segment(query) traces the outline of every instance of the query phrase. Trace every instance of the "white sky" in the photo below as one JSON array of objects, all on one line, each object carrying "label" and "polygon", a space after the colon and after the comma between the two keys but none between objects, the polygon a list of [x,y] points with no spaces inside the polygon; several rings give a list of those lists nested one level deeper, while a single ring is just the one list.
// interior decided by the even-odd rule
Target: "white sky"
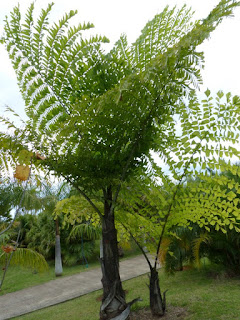
[{"label": "white sky", "polygon": [[[95,26],[95,33],[107,36],[111,41],[112,45],[118,39],[121,33],[126,33],[129,39],[129,43],[135,40],[148,20],[152,19],[155,14],[161,12],[166,5],[172,6],[176,4],[180,7],[185,3],[196,11],[195,18],[204,18],[209,12],[219,1],[217,0],[184,0],[125,0],[118,1],[108,0],[56,0],[52,12],[53,21],[59,20],[64,13],[72,9],[77,9],[78,13],[77,18],[74,18],[76,22],[92,22]],[[208,88],[213,91],[222,90],[226,92],[230,91],[234,94],[240,94],[240,83],[239,79],[240,71],[240,43],[239,39],[240,27],[240,8],[235,9],[235,17],[226,19],[223,22],[212,35],[210,40],[207,41],[201,46],[205,53],[206,62],[203,74],[204,84],[200,91],[203,91]],[[5,105],[9,105],[23,116],[24,103],[21,98],[17,85],[16,77],[4,48],[1,44],[0,47],[0,113],[2,115]],[[0,34],[2,31],[4,18],[19,1],[20,4],[22,14],[32,1],[28,0],[1,0],[0,5]],[[37,0],[35,6],[37,14],[40,8],[45,8],[50,1],[44,0]]]}]

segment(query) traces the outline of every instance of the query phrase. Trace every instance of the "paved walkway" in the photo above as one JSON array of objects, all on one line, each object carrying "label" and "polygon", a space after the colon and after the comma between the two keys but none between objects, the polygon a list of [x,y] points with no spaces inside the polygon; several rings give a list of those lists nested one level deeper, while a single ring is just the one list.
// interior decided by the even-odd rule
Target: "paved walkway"
[{"label": "paved walkway", "polygon": [[[1,296],[0,297],[0,320],[5,320],[44,308],[78,297],[102,288],[101,279],[101,267],[83,272],[70,276],[62,277],[55,280],[52,280],[46,283]],[[149,267],[143,255],[141,255],[136,257],[121,261],[120,264],[120,272],[122,281],[127,280],[149,272]]]}]

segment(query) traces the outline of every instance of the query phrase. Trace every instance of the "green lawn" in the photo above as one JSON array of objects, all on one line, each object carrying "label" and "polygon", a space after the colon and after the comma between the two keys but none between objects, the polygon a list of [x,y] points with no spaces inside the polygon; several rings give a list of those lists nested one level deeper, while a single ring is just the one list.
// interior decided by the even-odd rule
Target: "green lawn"
[{"label": "green lawn", "polygon": [[[209,276],[206,270],[198,271],[190,271],[177,272],[174,276],[167,277],[162,270],[160,273],[160,279],[162,290],[170,289],[167,293],[167,303],[172,305],[186,308],[188,312],[186,319],[197,320],[233,320],[240,319],[240,305],[239,301],[240,295],[240,278],[233,279],[219,278]],[[52,320],[54,314],[54,320],[63,320],[68,319],[75,320],[97,320],[100,303],[97,298],[101,295],[101,291],[97,291],[73,300],[20,317],[14,319],[39,320]],[[148,289],[146,285],[148,278],[146,275],[124,282],[124,288],[128,291],[127,300],[132,300],[140,295],[144,302],[138,302],[132,309],[138,309],[147,306],[149,302],[148,295]]]}]

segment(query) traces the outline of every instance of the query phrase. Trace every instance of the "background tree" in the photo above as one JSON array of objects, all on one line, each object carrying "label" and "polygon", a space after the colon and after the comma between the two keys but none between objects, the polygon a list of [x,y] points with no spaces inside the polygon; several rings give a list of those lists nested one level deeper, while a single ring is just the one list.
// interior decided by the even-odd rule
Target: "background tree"
[{"label": "background tree", "polygon": [[[45,212],[47,211],[51,218],[57,201],[63,197],[66,197],[69,189],[67,185],[63,183],[63,184],[58,187],[58,190],[55,190],[55,193],[51,188],[47,188],[46,187],[44,200],[45,204]],[[55,221],[55,275],[57,276],[61,276],[63,272],[62,263],[61,249],[60,230],[59,220],[58,217]]]},{"label": "background tree", "polygon": [[6,221],[4,222],[11,220],[11,210],[18,204],[22,191],[21,187],[17,187],[19,186],[12,184],[14,183],[0,183],[0,223]]},{"label": "background tree", "polygon": [[[26,242],[24,242],[25,237],[27,233],[27,228],[30,229],[31,227],[31,223],[34,219],[35,216],[29,215],[27,220],[25,216],[21,216],[16,219],[12,225],[12,227],[2,234],[0,236],[0,263],[2,266],[3,274],[1,275],[0,286],[0,290],[2,286],[7,272],[10,265],[14,264],[19,265],[26,267],[30,267],[34,270],[41,271],[39,272],[48,270],[48,265],[43,255],[36,251],[26,247]],[[0,223],[0,230],[6,230],[7,228],[4,223]]]},{"label": "background tree", "polygon": [[[49,270],[48,264],[44,257],[36,251],[31,249],[19,247],[18,240],[16,241],[11,240],[10,245],[6,240],[1,237],[0,240],[1,245],[0,252],[0,263],[3,272],[1,276],[0,283],[0,290],[1,290],[6,274],[10,264],[20,265],[20,266],[33,268],[32,270],[41,272]],[[12,239],[10,234],[8,239]]]},{"label": "background tree", "polygon": [[[126,36],[122,36],[109,53],[105,54],[101,48],[101,43],[108,40],[102,37],[93,37],[89,40],[83,39],[82,32],[92,27],[90,23],[67,28],[69,19],[77,13],[72,11],[56,24],[49,26],[48,15],[52,7],[52,3],[42,13],[34,26],[33,19],[33,3],[29,8],[25,21],[22,25],[19,7],[14,8],[10,21],[6,20],[5,27],[5,34],[2,41],[5,45],[17,74],[20,89],[26,104],[26,113],[29,118],[24,129],[14,130],[17,138],[46,157],[42,164],[56,174],[63,177],[85,197],[98,213],[102,220],[103,257],[102,263],[103,277],[102,281],[104,292],[100,315],[100,319],[111,319],[121,314],[122,319],[127,319],[129,312],[119,274],[117,237],[114,220],[114,210],[121,187],[122,182],[134,175],[139,167],[145,167],[151,150],[164,154],[167,138],[163,133],[165,129],[164,124],[169,121],[180,99],[187,95],[193,86],[197,86],[201,80],[200,69],[203,59],[202,53],[197,52],[196,47],[204,41],[222,20],[224,16],[232,15],[232,10],[240,4],[234,1],[222,0],[206,19],[191,24],[191,12],[185,7],[179,10],[167,8],[146,25],[140,36],[133,45],[128,46]],[[95,198],[105,204],[102,212],[94,203]]]},{"label": "background tree", "polygon": [[[72,225],[68,224],[63,225],[64,221],[63,214],[59,215],[61,238],[61,250],[63,266],[66,265],[73,265],[80,262],[85,263],[84,257],[87,259],[92,259],[95,252],[95,245],[94,241],[97,237],[95,230],[90,230],[90,226],[84,223],[78,224],[77,222]],[[22,243],[28,248],[33,249],[41,254],[49,261],[53,261],[55,258],[55,237],[56,229],[53,215],[46,211],[42,211],[36,216],[25,215],[20,218],[28,221],[29,230],[26,230],[26,234],[24,238],[22,238]]]}]

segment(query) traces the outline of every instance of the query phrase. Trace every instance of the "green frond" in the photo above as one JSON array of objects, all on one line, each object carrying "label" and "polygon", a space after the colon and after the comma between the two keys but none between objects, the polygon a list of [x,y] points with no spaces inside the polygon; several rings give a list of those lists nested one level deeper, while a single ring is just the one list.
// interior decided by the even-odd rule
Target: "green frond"
[{"label": "green frond", "polygon": [[[35,251],[31,249],[23,248],[17,248],[17,249],[13,254],[11,261],[11,264],[18,265],[25,267],[29,267],[39,272],[43,272],[48,271],[49,267],[45,259],[42,255]],[[7,253],[4,253],[0,255],[0,263],[4,264],[5,260],[5,257]]]},{"label": "green frond", "polygon": [[169,238],[164,238],[162,241],[158,256],[158,259],[161,266],[163,266],[164,265],[166,261],[166,257],[169,250],[169,246],[171,245],[172,240]]},{"label": "green frond", "polygon": [[49,24],[48,20],[48,16],[54,4],[50,3],[47,8],[46,10],[42,9],[39,17],[35,26],[34,27],[37,32],[34,32],[32,36],[32,46],[36,57],[37,69],[41,71],[41,65],[43,64],[44,52],[43,38],[44,34],[48,28]]},{"label": "green frond", "polygon": [[[8,233],[4,233],[0,235],[0,245],[5,245],[3,244],[8,243],[11,237],[12,236]],[[4,228],[3,226],[1,227],[0,225],[0,231],[4,230],[7,226],[7,224]],[[1,252],[1,247],[0,250]]]},{"label": "green frond", "polygon": [[22,24],[22,38],[24,43],[25,49],[27,54],[30,59],[34,59],[33,54],[32,32],[33,32],[33,17],[34,3],[31,3],[30,7],[29,7],[25,18],[25,22],[26,23]]},{"label": "green frond", "polygon": [[120,71],[122,75],[122,77],[127,75],[126,68],[129,72],[132,68],[132,63],[131,52],[130,48],[128,44],[127,37],[125,34],[123,34],[119,37],[121,38],[114,44],[113,48],[110,52],[109,54],[112,58],[114,62],[118,64],[118,71]]},{"label": "green frond", "polygon": [[63,260],[64,264],[69,265],[73,265],[82,260],[82,262],[86,263],[86,259],[88,259],[92,257],[94,252],[94,243],[89,241],[85,241],[81,244],[76,245],[67,244],[69,245],[64,248],[62,248]]},{"label": "green frond", "polygon": [[[91,221],[94,226],[90,226],[94,228],[96,224],[97,226],[99,223],[99,216],[95,214],[97,213],[95,211],[89,203],[83,197],[74,195],[69,198],[64,199],[60,201],[58,201],[55,207],[54,213],[53,213],[56,217],[64,213],[64,217],[62,225],[75,225],[78,223],[83,224],[81,223],[88,221],[92,220]],[[101,204],[98,205],[101,206]]]},{"label": "green frond", "polygon": [[74,226],[70,233],[69,237],[70,239],[74,239],[78,238],[81,239],[81,238],[89,240],[97,240],[100,238],[101,234],[101,228],[97,226],[93,226],[92,224],[87,223],[84,223]]},{"label": "green frond", "polygon": [[48,31],[48,35],[46,41],[44,60],[44,64],[46,65],[45,74],[45,76],[48,80],[48,78],[52,79],[52,74],[49,73],[54,73],[55,67],[56,66],[55,59],[56,59],[55,52],[57,52],[57,56],[59,55],[58,53],[62,46],[62,40],[63,42],[63,47],[65,47],[67,42],[65,36],[63,37],[64,33],[68,26],[69,22],[69,21],[73,16],[77,14],[77,11],[75,11],[71,10],[68,14],[64,14],[66,15],[60,20],[58,24],[54,23],[54,24]]},{"label": "green frond", "polygon": [[[71,54],[69,58],[69,53],[71,53],[71,48],[76,39],[80,36],[82,31],[94,26],[89,24],[89,26],[83,25],[83,27],[80,23],[77,27],[72,27],[68,29],[67,36],[62,36],[61,41],[61,47],[59,51],[58,49],[57,55],[54,55],[54,63],[52,63],[52,68],[54,71],[53,80],[52,84],[54,85],[54,83],[55,79],[62,78],[62,74],[66,73],[66,67],[70,67],[69,66],[65,61],[72,61],[71,56]],[[80,49],[78,46],[78,51],[79,53]],[[84,41],[83,40],[84,45],[86,45]]]},{"label": "green frond", "polygon": [[16,72],[21,92],[26,103],[26,110],[27,114],[33,121],[33,126],[40,130],[50,126],[57,128],[55,124],[59,118],[63,119],[69,114],[71,105],[70,100],[70,91],[73,89],[80,90],[81,86],[78,81],[80,75],[88,70],[90,66],[88,60],[92,63],[91,56],[99,47],[99,43],[109,41],[104,37],[92,37],[89,41],[82,39],[82,32],[94,26],[89,23],[80,24],[76,27],[69,27],[69,20],[76,15],[77,11],[71,11],[62,18],[59,22],[49,26],[48,16],[54,4],[50,3],[46,10],[42,10],[36,24],[33,23],[33,14],[34,6],[32,3],[27,12],[24,23],[21,26],[21,15],[18,7],[15,7],[10,15],[10,22],[6,19],[5,26],[5,33],[3,40]]},{"label": "green frond", "polygon": [[188,10],[185,4],[181,9],[177,10],[175,6],[172,10],[167,5],[161,13],[156,15],[152,20],[148,22],[142,31],[141,35],[131,47],[133,68],[143,71],[147,66],[157,55],[161,55],[165,52],[183,37],[188,32],[193,28],[193,24],[191,21],[193,14],[190,8]]},{"label": "green frond", "polygon": [[199,268],[200,268],[200,247],[202,243],[208,243],[211,239],[210,235],[206,233],[201,233],[199,237],[199,238],[193,240],[193,245],[192,250],[196,266]]}]

